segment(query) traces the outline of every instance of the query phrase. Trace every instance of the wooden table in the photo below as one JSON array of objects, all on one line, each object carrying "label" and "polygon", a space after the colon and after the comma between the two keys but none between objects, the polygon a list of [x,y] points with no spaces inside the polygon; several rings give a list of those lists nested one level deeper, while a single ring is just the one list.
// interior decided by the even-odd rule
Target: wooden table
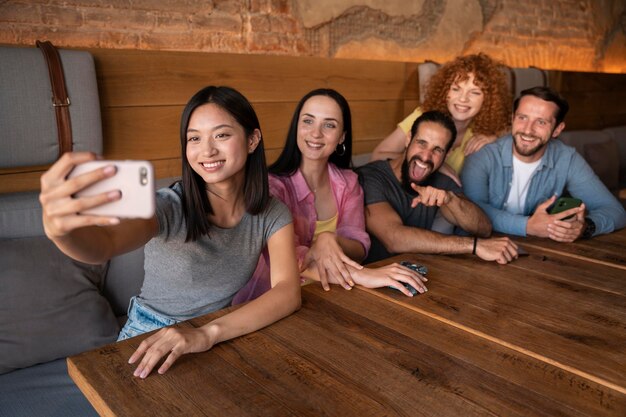
[{"label": "wooden table", "polygon": [[515,239],[525,247],[537,249],[546,253],[556,253],[575,258],[600,264],[606,264],[626,271],[626,228],[610,234],[598,236],[591,239],[581,239],[571,243],[562,243],[553,241],[548,239],[532,237],[520,238]]},{"label": "wooden table", "polygon": [[[136,416],[206,416],[384,416],[625,416],[626,412],[626,275],[618,264],[600,263],[528,246],[530,255],[505,266],[479,261],[476,257],[407,255],[394,258],[418,261],[429,267],[429,292],[410,299],[393,290],[356,288],[349,292],[336,287],[326,294],[317,284],[303,287],[303,306],[299,312],[258,332],[215,346],[211,351],[182,357],[165,375],[153,375],[144,380],[132,376],[133,367],[126,362],[143,337],[112,344],[67,359],[70,375],[101,415]],[[185,326],[200,326],[223,311],[181,324]],[[626,239],[614,239],[626,250]]]}]

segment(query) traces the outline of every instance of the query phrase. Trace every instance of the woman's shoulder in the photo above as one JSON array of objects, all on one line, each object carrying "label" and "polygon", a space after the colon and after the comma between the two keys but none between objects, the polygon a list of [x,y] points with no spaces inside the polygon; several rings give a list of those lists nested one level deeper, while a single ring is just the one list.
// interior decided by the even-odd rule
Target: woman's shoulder
[{"label": "woman's shoulder", "polygon": [[272,196],[269,200],[267,205],[265,209],[262,213],[266,216],[271,217],[281,217],[286,215],[291,216],[289,209],[283,201],[276,197]]}]

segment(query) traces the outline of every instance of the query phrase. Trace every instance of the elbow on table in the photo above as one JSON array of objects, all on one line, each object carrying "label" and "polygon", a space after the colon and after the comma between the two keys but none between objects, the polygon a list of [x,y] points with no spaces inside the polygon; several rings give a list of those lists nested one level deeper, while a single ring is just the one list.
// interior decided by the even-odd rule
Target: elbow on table
[{"label": "elbow on table", "polygon": [[301,287],[299,284],[295,290],[295,294],[290,298],[289,309],[288,307],[289,311],[287,315],[291,314],[297,311],[301,308],[302,304]]}]

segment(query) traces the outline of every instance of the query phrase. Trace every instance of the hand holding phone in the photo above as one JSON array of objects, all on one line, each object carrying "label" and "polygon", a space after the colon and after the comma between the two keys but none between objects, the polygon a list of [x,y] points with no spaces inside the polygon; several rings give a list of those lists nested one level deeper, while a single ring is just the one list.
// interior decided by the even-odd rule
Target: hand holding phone
[{"label": "hand holding phone", "polygon": [[[582,200],[576,198],[566,197],[559,197],[551,209],[549,213],[552,214],[557,214],[570,209],[581,206]],[[560,220],[567,220],[575,216],[573,214]]]},{"label": "hand holding phone", "polygon": [[[403,261],[399,264],[418,273],[424,276],[426,276],[428,272],[428,268],[425,266],[420,264],[414,263],[407,261]],[[400,283],[413,294],[411,295],[418,295],[419,293],[414,287],[406,283],[402,282]],[[390,286],[388,288],[399,290],[397,288]]]},{"label": "hand holding phone", "polygon": [[93,184],[74,194],[74,198],[97,195],[117,190],[121,191],[121,199],[85,210],[79,214],[84,214],[125,218],[150,218],[154,215],[155,207],[155,184],[152,164],[147,161],[127,160],[123,161],[115,160],[100,160],[87,162],[76,166],[67,177],[72,178],[91,171],[111,165],[116,167],[115,175]]}]

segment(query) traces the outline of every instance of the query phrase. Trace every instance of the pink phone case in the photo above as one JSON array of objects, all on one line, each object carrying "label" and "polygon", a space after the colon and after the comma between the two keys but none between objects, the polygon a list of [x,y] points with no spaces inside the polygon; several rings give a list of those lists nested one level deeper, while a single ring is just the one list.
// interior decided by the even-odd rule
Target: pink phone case
[{"label": "pink phone case", "polygon": [[76,193],[74,197],[91,196],[116,190],[120,190],[122,194],[122,199],[86,210],[80,214],[86,214],[127,218],[149,218],[154,215],[155,207],[155,188],[153,168],[151,163],[147,161],[127,160],[123,161],[115,160],[103,160],[101,161],[92,161],[76,166],[68,177],[77,176],[108,165],[116,165],[117,171],[115,175],[92,185]]}]

